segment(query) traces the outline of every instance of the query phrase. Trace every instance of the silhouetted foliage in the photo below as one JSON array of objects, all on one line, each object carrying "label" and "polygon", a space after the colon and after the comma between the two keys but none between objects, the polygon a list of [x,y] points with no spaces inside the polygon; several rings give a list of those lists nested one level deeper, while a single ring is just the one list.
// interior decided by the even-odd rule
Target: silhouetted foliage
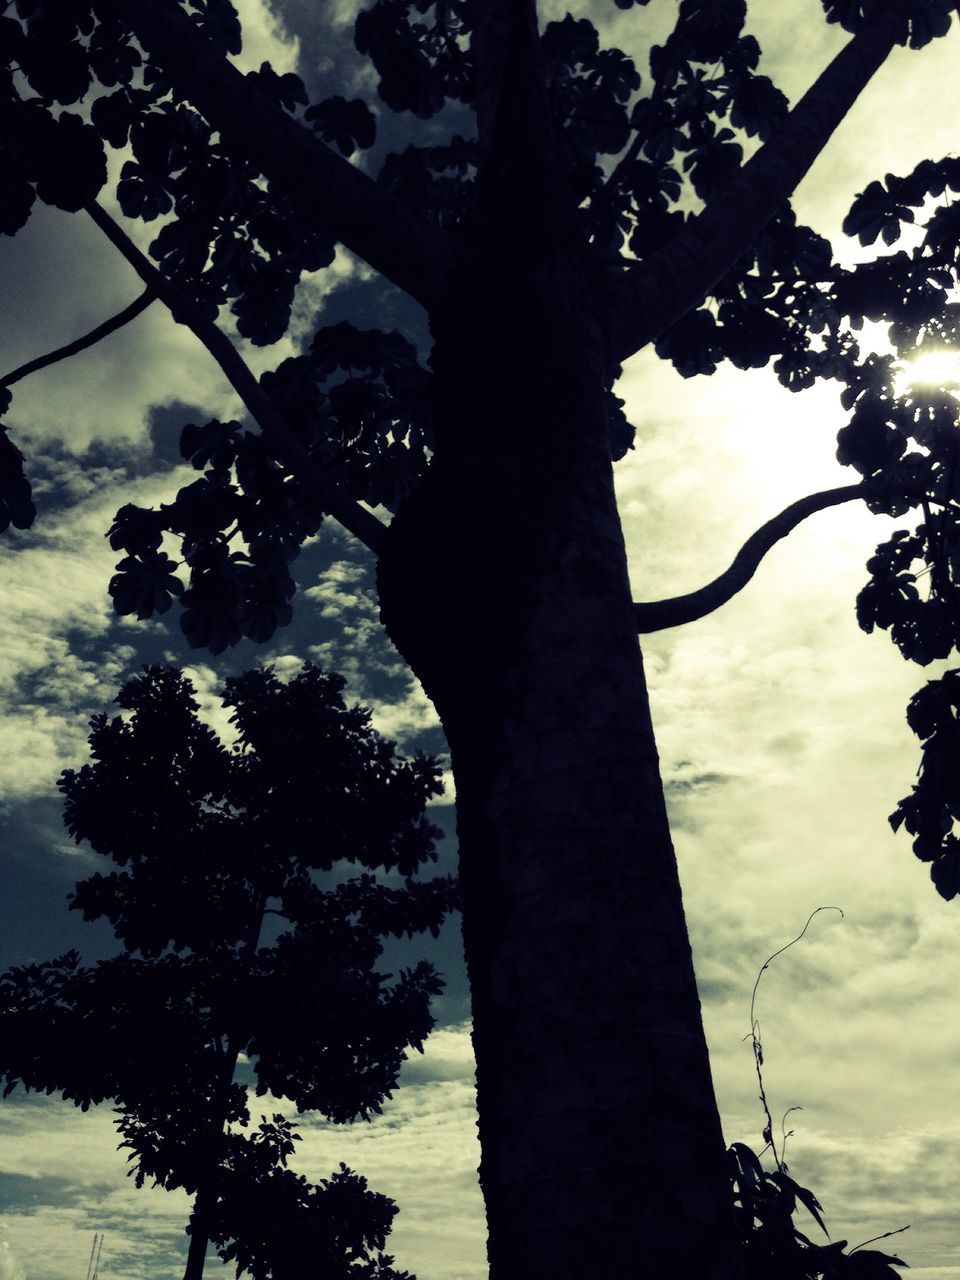
[{"label": "silhouetted foliage", "polygon": [[[785,1157],[786,1140],[794,1133],[785,1129],[786,1116],[802,1108],[790,1107],[781,1120],[782,1135],[779,1150],[763,1076],[764,1056],[756,1010],[756,997],[764,973],[774,959],[801,941],[815,916],[824,910],[841,909],[818,907],[812,912],[800,934],[768,958],[758,972],[751,999],[751,1039],[760,1098],[765,1120],[763,1134],[764,1146],[759,1155],[744,1143],[734,1142],[728,1150],[737,1223],[746,1270],[746,1280],[901,1280],[893,1267],[909,1265],[896,1256],[863,1247],[875,1241],[871,1239],[848,1250],[846,1240],[830,1241],[821,1203],[811,1190],[799,1184],[791,1175]],[[817,1244],[794,1223],[794,1216],[801,1210],[812,1218],[828,1240],[827,1244]],[[769,1153],[775,1168],[765,1168],[762,1160]],[[900,1228],[874,1238],[883,1239],[908,1229]]]},{"label": "silhouetted foliage", "polygon": [[[438,831],[423,815],[424,804],[441,790],[435,760],[419,755],[407,760],[370,728],[368,711],[343,704],[343,678],[308,665],[285,684],[267,669],[228,680],[221,700],[237,738],[229,748],[200,717],[192,683],[176,668],[151,667],[123,686],[116,700],[127,715],[94,717],[89,741],[93,763],[61,775],[67,830],[119,868],[79,881],[69,903],[88,920],[106,918],[126,950],[113,958],[84,968],[76,950],[49,962],[18,967],[0,977],[0,1073],[7,1086],[59,1093],[83,1109],[112,1098],[135,1179],[197,1195],[191,1230],[215,1241],[222,1257],[259,1280],[291,1278],[308,1265],[317,1276],[398,1278],[381,1252],[396,1207],[346,1168],[314,1187],[285,1167],[297,1136],[281,1114],[251,1124],[247,1086],[236,1074],[237,1062],[249,1063],[256,1089],[343,1123],[377,1113],[395,1085],[406,1049],[420,1048],[432,1024],[428,1001],[442,983],[426,961],[391,978],[377,969],[382,938],[437,930],[456,899],[451,880],[410,878],[433,856]],[[358,876],[342,878],[350,863],[366,869]]]},{"label": "silhouetted foliage", "polygon": [[[501,813],[495,763],[517,739],[541,740],[548,708],[567,704],[562,685],[529,702],[526,725],[504,727],[532,663],[564,631],[540,609],[547,598],[571,615],[606,604],[620,619],[617,512],[596,505],[612,488],[605,466],[629,450],[634,434],[612,389],[623,359],[650,343],[684,376],[769,367],[792,392],[831,380],[849,417],[838,438],[838,457],[871,483],[858,493],[875,512],[910,520],[872,556],[856,609],[862,627],[887,629],[905,657],[924,665],[959,649],[957,403],[951,387],[898,389],[895,365],[960,341],[958,163],[954,156],[872,182],[854,199],[843,232],[879,249],[876,259],[844,268],[823,236],[798,222],[788,200],[812,159],[894,44],[920,49],[950,29],[952,0],[821,0],[824,17],[855,35],[795,109],[760,68],[761,48],[745,28],[746,0],[680,0],[673,29],[642,63],[605,43],[592,20],[570,15],[539,28],[533,0],[374,0],[357,15],[354,46],[373,65],[381,106],[409,117],[401,146],[384,154],[384,119],[344,90],[312,102],[303,81],[265,65],[243,77],[225,59],[242,47],[239,20],[230,1],[15,0],[0,19],[0,232],[16,234],[38,199],[64,211],[90,211],[172,313],[228,365],[206,326],[228,307],[240,335],[264,346],[286,333],[299,280],[331,263],[337,240],[426,307],[437,343],[429,359],[401,334],[327,325],[257,384],[232,378],[257,424],[213,421],[184,428],[180,450],[201,475],[156,510],[124,504],[108,535],[122,557],[109,587],[118,613],[147,619],[177,607],[187,643],[219,654],[244,638],[265,642],[293,617],[295,556],[332,514],[379,555],[383,623],[461,738],[454,760],[474,809],[460,819],[478,836],[465,879],[468,961],[487,1022],[476,1033],[486,1147],[502,1136],[499,1087],[530,1020],[505,1010],[514,995],[499,966],[506,944],[541,962],[553,930],[530,904],[553,903],[572,933],[571,883],[587,894],[581,866],[537,898],[521,857],[489,850]],[[945,897],[957,892],[953,672],[911,707],[925,750],[920,784],[898,810]],[[197,910],[162,902],[180,932],[165,939],[123,897],[122,875],[78,894],[77,904],[103,911],[165,961],[169,942],[189,953]],[[126,149],[115,194],[126,216],[160,225],[145,261],[92,202],[108,181],[107,148]],[[0,450],[0,525],[30,526],[34,510],[15,446]],[[643,687],[612,649],[616,627],[599,626],[568,665]],[[780,1223],[797,1188],[760,1179],[746,1157],[737,1165],[742,1224],[773,1191]],[[578,757],[570,787],[600,810],[629,804],[632,791],[598,802],[608,784]],[[629,950],[647,930],[635,919],[622,940],[621,1009],[633,1008],[640,963]],[[486,1155],[492,1240],[519,1191],[503,1191],[498,1154]],[[535,828],[590,831],[596,812],[575,824],[525,812],[511,838]],[[664,955],[685,948],[678,888],[672,905],[650,913],[676,921]],[[598,1235],[561,1261],[581,1273],[607,1239]],[[887,325],[890,354],[877,354],[862,336],[864,320]],[[580,1066],[575,1033],[568,1028],[551,1042]],[[493,1270],[514,1264],[508,1244],[492,1244]],[[702,1041],[694,999],[687,1006],[689,1045]],[[594,756],[607,762],[624,755],[622,735]],[[607,11],[638,12],[648,0],[613,0]],[[387,530],[358,501],[396,513]],[[654,756],[652,740],[638,750],[636,781]],[[644,840],[659,804],[652,792],[643,808]],[[608,886],[582,912],[611,911]],[[581,860],[595,858],[594,836],[584,833]],[[718,1137],[712,1187],[723,1181]],[[527,908],[507,905],[523,883]],[[709,1094],[703,1063],[690,1070]]]}]

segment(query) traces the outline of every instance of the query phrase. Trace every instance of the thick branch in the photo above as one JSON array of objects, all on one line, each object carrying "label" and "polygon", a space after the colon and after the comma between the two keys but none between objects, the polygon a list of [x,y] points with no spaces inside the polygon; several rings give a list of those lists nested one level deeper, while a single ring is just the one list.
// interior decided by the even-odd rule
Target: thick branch
[{"label": "thick branch", "polygon": [[877,487],[868,483],[860,483],[835,488],[810,495],[793,503],[765,524],[746,541],[727,570],[703,588],[682,596],[658,601],[638,603],[634,605],[637,630],[641,635],[691,622],[707,615],[726,603],[750,581],[766,553],[810,515],[851,500],[877,497]]},{"label": "thick branch", "polygon": [[126,259],[150,290],[168,306],[175,320],[186,325],[209,351],[280,458],[322,508],[376,553],[381,549],[386,527],[376,517],[345,494],[323,474],[241,357],[227,336],[172,284],[133,242],[111,216],[93,199],[85,201],[84,208],[95,223]]},{"label": "thick branch", "polygon": [[444,292],[449,253],[446,237],[357,168],[345,160],[256,88],[203,38],[185,12],[168,0],[124,0],[118,16],[179,92],[200,111],[230,147],[252,162],[284,195],[292,207],[426,307],[430,307]]},{"label": "thick branch", "polygon": [[8,387],[30,374],[52,365],[90,347],[131,321],[144,311],[158,295],[149,286],[137,299],[115,315],[79,338],[52,351],[33,359],[18,367],[6,376],[0,377],[0,388]]},{"label": "thick branch", "polygon": [[618,364],[659,336],[668,327],[701,302],[715,283],[747,252],[761,230],[790,197],[869,81],[886,59],[903,30],[907,0],[888,0],[875,6],[872,17],[832,61],[790,113],[779,129],[678,235],[641,264],[629,268],[613,286],[618,297],[611,320],[611,355]]}]

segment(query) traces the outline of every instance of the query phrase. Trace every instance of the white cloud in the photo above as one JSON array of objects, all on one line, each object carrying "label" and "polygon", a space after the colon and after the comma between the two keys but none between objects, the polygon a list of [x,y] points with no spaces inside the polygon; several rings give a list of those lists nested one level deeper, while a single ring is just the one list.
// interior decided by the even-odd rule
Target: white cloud
[{"label": "white cloud", "polygon": [[[394,1198],[400,1209],[387,1245],[401,1267],[414,1268],[420,1280],[482,1280],[485,1270],[481,1204],[476,1172],[479,1155],[476,1138],[473,1073],[468,1026],[446,1028],[428,1039],[424,1056],[415,1055],[405,1073],[412,1075],[373,1122],[337,1127],[304,1114],[294,1121],[303,1136],[295,1157],[297,1171],[314,1180],[329,1177],[342,1161],[367,1178],[372,1189]],[[117,1280],[141,1280],[145,1273],[169,1274],[182,1264],[184,1228],[190,1203],[183,1194],[133,1188],[107,1107],[84,1113],[55,1099],[35,1098],[27,1102],[14,1100],[0,1108],[0,1173],[26,1179],[32,1186],[29,1213],[8,1212],[4,1221],[30,1280],[74,1280],[86,1263],[92,1231],[105,1231],[104,1272]],[[291,1109],[269,1098],[250,1098],[253,1116]],[[20,1279],[1,1270],[0,1280]]]},{"label": "white cloud", "polygon": [[[913,1230],[896,1242],[917,1269],[951,1263],[960,1168],[949,1140],[933,1148],[924,1136],[941,1132],[960,1041],[957,1016],[960,958],[954,945],[956,905],[941,902],[902,835],[894,839],[885,817],[913,782],[919,750],[902,714],[910,694],[934,673],[905,664],[884,633],[867,637],[855,624],[853,599],[866,577],[864,562],[892,524],[850,504],[812,517],[767,557],[753,581],[729,604],[701,621],[644,638],[643,647],[725,1135],[759,1145],[763,1119],[748,1041],[750,992],[763,960],[798,933],[810,911],[822,904],[840,904],[847,919],[821,914],[802,943],[775,961],[761,983],[758,1008],[766,1057],[765,1079],[775,1117],[797,1104],[790,1158],[795,1174],[823,1199],[832,1231],[855,1242],[913,1220]],[[724,569],[746,537],[787,503],[811,491],[852,480],[833,460],[834,435],[843,418],[831,394],[789,396],[765,373],[684,380],[640,357],[628,370],[621,391],[639,429],[637,451],[619,466],[628,548],[637,598],[653,599],[695,589]]]},{"label": "white cloud", "polygon": [[122,501],[152,501],[158,490],[167,491],[168,476],[104,488],[61,514],[43,519],[30,544],[0,558],[0,589],[6,606],[0,615],[0,706],[4,720],[5,750],[0,760],[0,796],[7,798],[49,792],[59,771],[84,756],[89,715],[110,705],[119,684],[135,661],[134,628],[114,627],[114,613],[106,590],[117,556],[102,535]]},{"label": "white cloud", "polygon": [[20,1266],[8,1240],[0,1239],[0,1280],[26,1280],[26,1274]]},{"label": "white cloud", "polygon": [[264,61],[269,61],[274,70],[280,74],[297,71],[301,43],[296,35],[287,30],[275,9],[265,0],[239,0],[237,7],[243,34],[243,46],[241,54],[230,59],[240,70],[246,72],[258,70]]}]

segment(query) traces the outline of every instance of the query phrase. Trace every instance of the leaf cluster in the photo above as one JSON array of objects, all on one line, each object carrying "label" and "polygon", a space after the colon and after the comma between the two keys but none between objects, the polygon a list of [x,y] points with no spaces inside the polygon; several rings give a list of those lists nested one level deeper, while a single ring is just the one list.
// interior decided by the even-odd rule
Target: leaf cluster
[{"label": "leaf cluster", "polygon": [[[262,435],[233,422],[211,421],[203,425],[188,424],[181,434],[181,454],[203,475],[180,489],[173,502],[154,509],[127,504],[118,511],[108,535],[112,547],[126,553],[108,587],[118,613],[146,618],[167,612],[176,597],[182,606],[180,625],[190,645],[218,653],[246,637],[262,643],[291,620],[295,585],[289,568],[306,538],[317,532],[324,516],[315,499],[285,465],[277,461]],[[287,359],[260,380],[322,473],[357,498],[374,505],[396,506],[423,479],[432,441],[432,414],[428,375],[419,363],[414,347],[396,332],[362,331],[345,322],[318,330],[305,354]],[[183,562],[172,560],[161,546],[169,534],[179,545]],[[186,587],[177,573],[182,564],[189,574]]]},{"label": "leaf cluster", "polygon": [[[229,302],[240,333],[258,345],[276,342],[286,330],[295,289],[303,273],[319,270],[333,262],[334,241],[294,212],[284,194],[263,181],[254,164],[231,151],[198,110],[174,93],[162,69],[144,59],[113,0],[65,0],[41,7],[25,1],[0,20],[0,59],[9,70],[0,73],[0,166],[5,177],[0,198],[0,231],[12,235],[24,225],[36,199],[72,212],[99,194],[107,179],[106,146],[132,152],[120,169],[117,197],[125,215],[148,222],[165,219],[149,249],[164,273],[211,318]],[[366,104],[337,96],[311,105],[299,77],[278,74],[266,63],[247,77],[262,97],[264,110],[301,111],[305,124],[346,155],[374,144],[376,123]],[[230,0],[191,0],[191,18],[207,39],[226,53],[240,50],[240,25]],[[35,97],[23,101],[14,86],[13,69],[21,71]],[[76,106],[84,113],[57,109]]]},{"label": "leaf cluster", "polygon": [[889,821],[895,832],[903,825],[913,838],[913,851],[920,860],[930,864],[931,879],[939,894],[946,900],[954,899],[960,891],[960,839],[955,832],[960,815],[960,671],[950,670],[940,679],[929,682],[912,697],[907,710],[907,722],[922,743],[922,757],[917,780],[910,795],[900,800]]},{"label": "leaf cluster", "polygon": [[847,1252],[847,1242],[842,1240],[821,1244],[815,1243],[796,1226],[792,1216],[802,1207],[813,1217],[823,1232],[827,1234],[820,1203],[812,1192],[795,1181],[782,1163],[775,1170],[765,1170],[755,1153],[743,1143],[734,1142],[728,1151],[736,1217],[748,1280],[855,1280],[898,1280],[898,1273],[892,1268],[907,1265],[900,1258],[877,1250],[858,1248]]},{"label": "leaf cluster", "polygon": [[[911,6],[905,8],[901,29],[897,38],[899,44],[907,44],[914,49],[922,48],[934,39],[947,35],[955,5],[949,0],[912,0]],[[839,23],[847,32],[856,33],[877,7],[878,0],[821,0],[828,23]]]},{"label": "leaf cluster", "polygon": [[[255,1276],[292,1275],[294,1252],[303,1261],[323,1238],[334,1276],[362,1257],[371,1277],[392,1276],[388,1259],[367,1258],[370,1249],[380,1250],[394,1207],[347,1171],[314,1188],[285,1168],[296,1135],[280,1116],[250,1132],[248,1091],[233,1075],[241,1054],[250,1061],[257,1094],[272,1094],[341,1122],[376,1113],[394,1088],[406,1049],[420,1048],[432,1025],[428,1001],[442,986],[432,966],[423,961],[391,978],[377,969],[384,937],[437,930],[457,899],[451,880],[413,881],[412,874],[433,856],[438,830],[424,817],[424,804],[440,791],[437,763],[424,755],[405,759],[370,727],[368,711],[343,704],[343,678],[307,666],[285,684],[267,669],[228,680],[222,699],[236,738],[228,748],[200,718],[194,688],[177,668],[151,667],[122,687],[117,700],[125,715],[93,718],[90,737],[91,763],[61,775],[67,829],[118,868],[79,881],[69,903],[87,919],[107,919],[126,950],[86,968],[75,951],[48,962],[17,967],[0,976],[0,1070],[7,1094],[17,1086],[60,1094],[84,1109],[113,1098],[135,1180],[214,1196],[213,1236],[227,1256]],[[256,1194],[276,1207],[272,1218],[245,1217]],[[273,943],[261,940],[267,920],[277,920]],[[345,878],[340,868],[352,862],[367,870]]]}]

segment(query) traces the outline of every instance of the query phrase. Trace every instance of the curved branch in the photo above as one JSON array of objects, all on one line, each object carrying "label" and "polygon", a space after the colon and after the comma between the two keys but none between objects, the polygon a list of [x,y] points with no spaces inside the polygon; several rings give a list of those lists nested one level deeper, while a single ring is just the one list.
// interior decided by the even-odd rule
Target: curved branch
[{"label": "curved branch", "polygon": [[0,379],[0,388],[8,387],[30,374],[58,362],[92,346],[102,339],[131,321],[144,311],[157,296],[154,290],[148,286],[141,295],[125,308],[84,335],[52,351],[28,361]]},{"label": "curved branch", "polygon": [[685,595],[653,602],[635,603],[634,608],[638,633],[645,634],[690,622],[707,615],[726,603],[750,581],[766,553],[810,515],[855,499],[866,499],[877,496],[877,484],[862,482],[815,493],[796,501],[766,523],[746,541],[727,570],[703,588]]},{"label": "curved branch", "polygon": [[611,357],[618,364],[659,336],[663,331],[700,303],[719,279],[746,253],[758,234],[790,197],[856,100],[902,36],[908,0],[888,0],[875,6],[870,18],[828,65],[768,141],[674,238],[641,263],[628,267],[612,285],[616,299],[610,319]]}]

